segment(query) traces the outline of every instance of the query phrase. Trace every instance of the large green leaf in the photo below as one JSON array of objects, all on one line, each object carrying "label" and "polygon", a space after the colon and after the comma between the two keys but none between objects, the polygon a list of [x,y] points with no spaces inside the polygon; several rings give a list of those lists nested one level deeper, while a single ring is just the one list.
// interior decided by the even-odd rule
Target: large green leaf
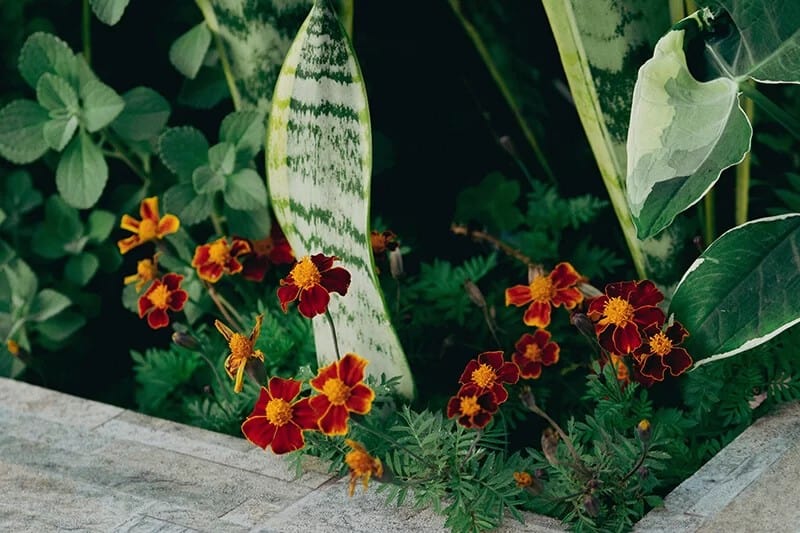
[{"label": "large green leaf", "polygon": [[205,22],[202,22],[178,38],[171,46],[169,52],[169,57],[170,61],[180,73],[190,79],[194,79],[201,67],[206,54],[210,45],[212,36]]},{"label": "large green leaf", "polygon": [[94,132],[104,127],[113,121],[122,111],[125,106],[125,101],[110,87],[97,80],[90,80],[81,86],[80,91],[83,104],[83,117],[84,125],[89,132]]},{"label": "large green leaf", "polygon": [[208,155],[209,147],[208,142],[202,132],[192,127],[185,126],[167,129],[159,138],[158,145],[158,153],[164,164],[183,181],[191,181],[194,170],[200,166],[208,163]]},{"label": "large green leaf", "polygon": [[169,103],[157,92],[147,87],[137,87],[123,94],[124,109],[111,125],[112,129],[118,134],[127,139],[135,141],[146,141],[159,135],[167,123],[171,110]]},{"label": "large green leaf", "polygon": [[684,345],[697,361],[696,366],[735,355],[765,342],[800,321],[800,299],[796,296],[800,290],[800,214],[791,214],[751,221],[728,231],[708,247],[689,269],[677,288],[670,304],[669,312],[686,327],[690,335]]},{"label": "large green leaf", "polygon": [[[397,335],[393,329],[380,290],[372,259],[368,225],[371,157],[371,132],[364,82],[351,44],[328,1],[318,0],[299,32],[287,56],[276,85],[268,129],[267,158],[269,189],[275,214],[297,256],[320,253],[337,256],[353,277],[347,296],[331,298],[329,307],[343,352],[356,352],[371,361],[366,370],[373,375],[401,376],[400,393],[413,396],[413,379]],[[325,363],[335,359],[333,340],[325,318],[320,316],[313,320],[318,361]]]},{"label": "large green leaf", "polygon": [[108,168],[100,148],[96,146],[87,133],[81,131],[70,143],[64,151],[56,171],[56,183],[59,192],[70,205],[83,209],[91,207],[97,202],[105,187],[108,177]]},{"label": "large green leaf", "polygon": [[0,110],[0,155],[13,163],[20,164],[29,163],[39,158],[47,151],[49,146],[44,137],[44,125],[49,119],[48,111],[37,103],[30,100],[21,99],[12,101]]},{"label": "large green leaf", "polygon": [[28,319],[35,322],[42,322],[57,314],[71,304],[70,299],[64,295],[52,289],[45,288],[34,297],[29,310]]},{"label": "large green leaf", "polygon": [[654,45],[670,24],[668,3],[660,0],[544,0],[543,4],[553,32],[575,105],[639,275],[654,280],[664,287],[679,281],[685,267],[674,260],[690,240],[686,237],[688,222],[684,221],[673,230],[643,241],[638,238],[625,194],[626,148],[631,100],[638,69],[651,54]]},{"label": "large green leaf", "polygon": [[[752,131],[744,111],[739,107],[737,83],[724,77],[702,84],[692,76],[687,66],[683,47],[686,30],[676,28],[659,41],[653,57],[642,66],[634,93],[628,137],[628,160],[627,195],[640,237],[644,238],[655,234],[669,225],[676,215],[697,202],[718,179],[722,170],[741,161],[749,149]],[[693,23],[688,19],[684,25]]]},{"label": "large green leaf", "polygon": [[66,43],[54,35],[44,32],[37,32],[28,37],[20,52],[18,63],[20,73],[31,88],[36,89],[40,77],[46,73],[58,75],[68,81],[74,89],[78,90],[79,64],[75,55]]}]

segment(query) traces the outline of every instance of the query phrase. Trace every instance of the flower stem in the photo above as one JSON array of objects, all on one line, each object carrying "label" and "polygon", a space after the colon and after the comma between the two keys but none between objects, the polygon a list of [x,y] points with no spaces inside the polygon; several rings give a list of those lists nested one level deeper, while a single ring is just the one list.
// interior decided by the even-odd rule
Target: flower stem
[{"label": "flower stem", "polygon": [[83,54],[87,65],[91,66],[91,14],[89,0],[83,0],[82,5],[82,34]]},{"label": "flower stem", "polygon": [[[211,370],[221,390],[225,391],[226,397],[227,402],[230,403],[232,399],[230,396],[230,391],[225,385],[218,372],[215,366],[208,356],[207,356],[202,352],[197,352],[205,362]],[[219,405],[227,412],[228,412],[227,406]]]},{"label": "flower stem", "polygon": [[341,357],[337,337],[333,320],[331,315],[328,309],[326,309],[325,314],[332,333],[333,341],[336,354],[337,360],[341,360]]},{"label": "flower stem", "polygon": [[623,487],[625,482],[634,474],[639,470],[645,460],[650,447],[650,442],[642,444],[642,452],[639,458],[636,463],[633,467],[619,482],[619,486]]},{"label": "flower stem", "polygon": [[216,290],[209,282],[204,283],[209,295],[227,322],[235,327],[240,331],[245,331],[244,322],[242,318],[233,306],[220,294]]},{"label": "flower stem", "polygon": [[482,241],[487,242],[498,248],[506,254],[519,261],[529,267],[542,267],[542,266],[516,249],[497,238],[486,232],[478,230],[471,230],[466,226],[453,223],[451,226],[451,230],[454,234],[467,236],[476,241]]},{"label": "flower stem", "polygon": [[[745,223],[748,218],[749,187],[751,172],[751,151],[748,151],[744,158],[736,167],[735,202],[735,223],[737,226]],[[744,111],[752,125],[755,110],[753,100],[745,96],[742,102]]]},{"label": "flower stem", "polygon": [[206,23],[214,38],[215,45],[219,55],[221,66],[223,70],[232,100],[233,106],[235,110],[241,110],[241,98],[231,66],[225,46],[219,33],[219,24],[209,0],[196,0],[196,4],[202,13]]}]

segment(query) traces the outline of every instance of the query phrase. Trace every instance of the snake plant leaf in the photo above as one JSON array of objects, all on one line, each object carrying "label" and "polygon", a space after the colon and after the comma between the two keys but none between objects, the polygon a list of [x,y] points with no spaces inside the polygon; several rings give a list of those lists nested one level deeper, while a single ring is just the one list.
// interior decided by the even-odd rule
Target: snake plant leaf
[{"label": "snake plant leaf", "polygon": [[689,71],[683,47],[686,30],[677,28],[664,36],[657,45],[653,57],[642,66],[634,92],[627,146],[628,160],[627,194],[640,239],[654,235],[669,225],[676,215],[700,200],[718,179],[722,170],[741,161],[749,149],[752,130],[746,115],[739,105],[737,83],[727,78],[718,78],[708,82],[698,82]]},{"label": "snake plant leaf", "polygon": [[719,27],[713,35],[706,44],[706,56],[717,68],[721,75],[740,82],[751,78],[760,82],[800,83],[800,2],[792,0],[712,0],[709,6],[714,16],[713,24]]},{"label": "snake plant leaf", "polygon": [[696,360],[695,366],[730,357],[759,345],[800,321],[800,300],[796,297],[800,287],[800,214],[790,214],[751,221],[728,231],[709,246],[689,269],[679,284],[670,303],[669,312],[686,327],[690,334],[684,346]]},{"label": "snake plant leaf", "polygon": [[[369,223],[369,206],[371,163],[371,132],[365,86],[352,46],[334,11],[326,0],[317,0],[289,50],[276,85],[268,127],[267,148],[268,187],[276,217],[298,257],[319,253],[337,256],[353,278],[346,296],[333,295],[329,307],[342,352],[354,352],[370,360],[366,371],[375,376],[400,377],[399,392],[408,397],[413,395],[413,381],[407,361],[391,322],[379,286],[371,253]],[[331,332],[324,317],[318,316],[313,321],[318,360],[322,364],[336,359]]]}]

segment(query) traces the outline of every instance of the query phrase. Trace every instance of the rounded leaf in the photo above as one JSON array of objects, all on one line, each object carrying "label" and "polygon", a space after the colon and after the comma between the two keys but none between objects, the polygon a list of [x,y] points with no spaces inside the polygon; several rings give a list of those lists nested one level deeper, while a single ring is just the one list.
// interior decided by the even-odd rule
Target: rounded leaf
[{"label": "rounded leaf", "polygon": [[174,173],[184,180],[191,180],[194,170],[200,166],[208,163],[208,157],[209,145],[202,132],[192,127],[168,128],[159,138],[158,145],[158,153],[163,163]]},{"label": "rounded leaf", "polygon": [[18,63],[20,73],[31,88],[36,89],[40,77],[45,73],[55,74],[63,78],[71,84],[73,88],[77,90],[78,68],[75,54],[65,42],[52,34],[44,32],[37,32],[28,37],[20,52]]},{"label": "rounded leaf", "polygon": [[169,57],[170,61],[180,73],[190,79],[194,79],[202,65],[211,40],[211,33],[205,22],[202,22],[178,38],[171,46],[169,52]]},{"label": "rounded leaf", "polygon": [[171,110],[169,103],[157,92],[147,87],[137,87],[123,94],[125,107],[118,117],[111,124],[112,129],[123,138],[134,141],[146,141],[159,135],[167,123]]},{"label": "rounded leaf", "polygon": [[59,192],[67,203],[81,209],[92,207],[97,201],[102,193],[108,179],[108,168],[101,151],[92,141],[86,133],[82,131],[70,143],[64,151],[56,171],[56,184]]},{"label": "rounded leaf", "polygon": [[37,103],[30,100],[14,100],[0,110],[0,155],[13,163],[20,164],[30,163],[43,155],[49,148],[44,136],[44,125],[49,119],[48,111]]}]

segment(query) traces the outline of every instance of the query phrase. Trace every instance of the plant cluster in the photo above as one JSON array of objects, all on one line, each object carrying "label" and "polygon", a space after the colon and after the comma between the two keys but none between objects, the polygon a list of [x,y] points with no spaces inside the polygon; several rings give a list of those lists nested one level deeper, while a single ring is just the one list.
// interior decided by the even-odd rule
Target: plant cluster
[{"label": "plant cluster", "polygon": [[[750,79],[788,82],[782,55],[799,34],[800,12],[787,17],[797,25],[770,29],[774,51],[759,43],[747,65],[731,62],[731,53],[756,38],[738,29],[764,9],[725,0],[691,14],[680,1],[681,21],[666,32],[637,82],[626,55],[613,87],[631,85],[632,109],[615,102],[602,58],[579,56],[587,68],[568,78],[609,193],[610,202],[589,194],[567,197],[535,139],[542,130],[517,117],[546,180],[537,179],[508,137],[498,139],[513,171],[493,171],[455,194],[450,240],[465,248],[464,258],[422,256],[419,235],[398,234],[370,211],[372,136],[365,86],[353,45],[352,2],[261,0],[257,10],[234,9],[224,2],[197,0],[203,21],[176,39],[169,50],[170,63],[186,78],[177,103],[208,109],[229,98],[233,110],[214,123],[216,140],[199,126],[169,125],[173,107],[158,91],[140,86],[120,94],[97,77],[91,65],[91,9],[104,24],[117,24],[129,2],[84,0],[82,54],[49,32],[29,34],[17,57],[18,71],[34,98],[13,99],[0,107],[0,156],[21,168],[0,172],[0,375],[31,379],[48,374],[47,352],[73,351],[87,342],[86,328],[102,319],[110,292],[155,340],[144,349],[131,349],[136,404],[140,411],[243,437],[256,446],[291,459],[301,475],[303,454],[318,456],[349,480],[349,496],[373,482],[390,503],[433,508],[453,531],[486,531],[529,510],[558,517],[576,531],[627,531],[666,494],[761,415],[780,403],[800,398],[799,309],[785,294],[798,283],[799,216],[790,214],[746,222],[749,158],[737,166],[736,227],[716,239],[712,187],[722,171],[748,153],[752,114],[738,108],[739,91],[768,107],[775,123],[793,125],[752,90]],[[505,9],[452,1],[451,6],[516,111],[522,85],[508,85],[482,38],[492,34],[500,47],[512,45],[486,29]],[[544,1],[544,7],[560,48],[587,38],[587,8],[579,2]],[[699,257],[689,267],[683,257],[697,222],[677,216],[704,197]],[[703,74],[718,80],[716,94],[696,79],[701,69],[686,58],[700,44],[714,60]],[[612,220],[609,204],[619,219],[633,264],[602,234]],[[607,16],[627,42],[629,25],[653,24],[610,5]],[[798,203],[797,160],[777,195],[790,210]],[[692,131],[698,119],[722,126],[701,128],[689,144],[674,132]],[[627,134],[628,175],[618,167]],[[55,180],[34,183],[30,173],[55,174]],[[766,134],[758,142],[774,148],[781,143]],[[653,13],[666,14],[665,2],[652,2]],[[252,44],[266,40],[275,48],[265,51]],[[670,113],[648,107],[665,101]]]}]

